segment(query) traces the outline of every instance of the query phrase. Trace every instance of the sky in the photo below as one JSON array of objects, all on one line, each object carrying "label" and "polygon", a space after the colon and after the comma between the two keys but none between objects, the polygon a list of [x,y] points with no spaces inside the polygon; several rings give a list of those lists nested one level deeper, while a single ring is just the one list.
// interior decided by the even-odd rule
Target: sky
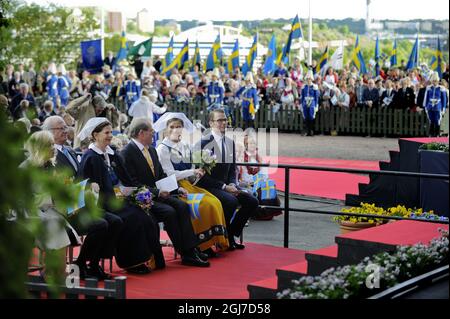
[{"label": "sky", "polygon": [[[146,8],[155,20],[167,19],[184,20],[259,20],[267,18],[286,18],[290,19],[297,14],[303,19],[308,17],[308,0],[217,0],[221,4],[219,9],[215,0],[120,0],[116,1],[106,0],[24,0],[28,3],[34,2],[42,5],[51,2],[70,7],[75,6],[104,6],[106,10],[121,11],[128,17],[135,17],[137,12]],[[371,0],[371,14],[374,19],[393,19],[400,20],[423,19],[433,19],[442,20],[449,19],[449,0]],[[366,0],[311,0],[311,13],[313,17],[321,19],[325,18],[334,19],[354,18],[359,19],[366,17]],[[171,3],[168,8],[163,7],[166,3]]]}]

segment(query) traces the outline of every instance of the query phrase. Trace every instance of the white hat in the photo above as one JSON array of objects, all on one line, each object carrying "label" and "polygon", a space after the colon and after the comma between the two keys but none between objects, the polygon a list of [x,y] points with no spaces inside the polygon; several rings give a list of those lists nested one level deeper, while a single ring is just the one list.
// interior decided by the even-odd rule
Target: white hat
[{"label": "white hat", "polygon": [[248,72],[245,77],[245,81],[251,81],[249,82],[254,83],[253,75],[252,72]]},{"label": "white hat", "polygon": [[77,137],[82,141],[90,137],[91,137],[93,131],[100,125],[104,123],[109,123],[108,119],[104,117],[95,117],[90,119],[89,119],[80,132]]},{"label": "white hat", "polygon": [[440,80],[438,72],[434,72],[432,71],[430,75],[429,80],[431,82],[438,81]]},{"label": "white hat", "polygon": [[67,73],[66,70],[65,66],[63,64],[59,64],[61,65],[58,65],[58,70],[57,68],[58,73],[60,73],[64,75]]},{"label": "white hat", "polygon": [[184,128],[189,132],[193,132],[193,126],[192,122],[188,119],[184,113],[166,112],[154,123],[153,128],[156,132],[159,132],[167,128],[167,122],[171,119],[178,119],[182,121],[183,121]]},{"label": "white hat", "polygon": [[220,76],[219,69],[217,68],[215,68],[212,73],[211,76],[217,76],[215,77],[220,78]]}]

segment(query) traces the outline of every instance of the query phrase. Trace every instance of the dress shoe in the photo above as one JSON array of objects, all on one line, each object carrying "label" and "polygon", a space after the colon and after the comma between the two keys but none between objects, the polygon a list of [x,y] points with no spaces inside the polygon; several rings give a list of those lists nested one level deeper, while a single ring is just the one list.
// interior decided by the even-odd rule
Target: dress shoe
[{"label": "dress shoe", "polygon": [[214,258],[219,256],[219,254],[215,252],[212,248],[209,248],[204,251],[203,250],[203,254],[207,255],[209,259],[210,258]]},{"label": "dress shoe", "polygon": [[210,256],[206,253],[201,251],[197,248],[195,248],[194,251],[195,253],[201,260],[206,261],[207,261]]},{"label": "dress shoe", "polygon": [[142,264],[141,265],[133,267],[127,268],[126,271],[133,274],[147,274],[151,272],[151,269],[146,266],[147,265]]},{"label": "dress shoe", "polygon": [[229,251],[233,251],[233,250],[237,249],[241,250],[245,248],[245,245],[236,243],[233,239],[232,241],[228,241],[230,242],[230,245],[228,249]]},{"label": "dress shoe", "polygon": [[73,264],[77,266],[78,266],[79,270],[79,276],[81,280],[83,280],[88,277],[87,270],[88,270],[86,264],[84,263],[77,263],[77,261],[76,260]]},{"label": "dress shoe", "polygon": [[98,279],[99,280],[108,280],[112,279],[112,276],[104,272],[103,268],[100,265],[96,264],[90,264],[88,268],[87,269],[87,274],[89,277],[93,277]]},{"label": "dress shoe", "polygon": [[193,255],[186,255],[182,257],[182,263],[183,265],[201,267],[209,267],[210,265],[211,264],[207,261],[202,260],[199,256]]}]

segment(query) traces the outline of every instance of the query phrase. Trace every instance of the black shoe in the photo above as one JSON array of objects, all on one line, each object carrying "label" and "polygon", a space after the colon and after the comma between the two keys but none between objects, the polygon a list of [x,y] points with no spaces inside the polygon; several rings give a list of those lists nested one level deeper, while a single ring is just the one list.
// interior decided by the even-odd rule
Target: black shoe
[{"label": "black shoe", "polygon": [[205,261],[207,261],[210,256],[210,255],[206,253],[206,250],[205,252],[201,252],[199,249],[195,248],[194,250],[196,255],[202,260]]},{"label": "black shoe", "polygon": [[207,261],[203,261],[199,256],[193,255],[186,255],[182,257],[182,264],[185,265],[190,266],[205,267],[209,267],[210,265],[211,264]]},{"label": "black shoe", "polygon": [[204,254],[208,256],[208,258],[214,258],[219,256],[220,255],[211,248],[209,248],[202,252],[204,253]]},{"label": "black shoe", "polygon": [[236,243],[233,239],[231,242],[230,240],[230,246],[228,250],[232,251],[236,249],[237,249],[241,250],[245,248],[245,245]]},{"label": "black shoe", "polygon": [[88,270],[87,265],[84,263],[77,263],[77,261],[76,260],[73,264],[77,266],[78,266],[79,270],[79,276],[81,280],[83,280],[88,277],[89,277],[87,272]]},{"label": "black shoe", "polygon": [[87,274],[89,277],[93,277],[98,279],[99,280],[108,280],[112,279],[112,276],[104,272],[103,268],[100,265],[96,264],[91,265],[91,263],[87,269]]},{"label": "black shoe", "polygon": [[141,265],[129,268],[126,269],[127,272],[135,274],[147,274],[151,272],[151,270],[150,268],[143,264],[141,264]]}]

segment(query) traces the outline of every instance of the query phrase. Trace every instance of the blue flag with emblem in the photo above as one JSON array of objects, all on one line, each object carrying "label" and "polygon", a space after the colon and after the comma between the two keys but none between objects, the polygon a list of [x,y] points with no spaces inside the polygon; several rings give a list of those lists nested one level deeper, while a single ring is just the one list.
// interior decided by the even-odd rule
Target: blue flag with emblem
[{"label": "blue flag with emblem", "polygon": [[275,33],[272,37],[268,47],[268,51],[266,55],[266,58],[263,70],[264,75],[272,74],[276,69],[276,61],[277,57],[276,52],[276,42]]},{"label": "blue flag with emblem", "polygon": [[417,36],[410,55],[409,58],[408,62],[406,66],[406,70],[410,70],[417,67],[419,62],[419,43],[418,36]]},{"label": "blue flag with emblem", "polygon": [[67,215],[70,216],[74,214],[77,210],[82,208],[85,207],[85,188],[87,184],[88,180],[89,179],[86,179],[77,184],[77,188],[79,188],[78,200],[74,207],[69,207],[67,210]]},{"label": "blue flag with emblem", "polygon": [[121,46],[119,50],[116,58],[117,62],[118,62],[127,58],[128,52],[128,46],[126,38],[126,35],[124,31],[122,31],[121,38]]},{"label": "blue flag with emblem", "polygon": [[390,66],[392,67],[397,65],[397,39],[394,39],[393,48],[391,52],[390,62]]},{"label": "blue flag with emblem", "polygon": [[262,200],[271,199],[275,199],[277,195],[276,189],[275,186],[275,182],[272,180],[267,180],[261,183],[261,198]]},{"label": "blue flag with emblem", "polygon": [[205,194],[188,194],[187,197],[187,203],[189,207],[190,214],[192,219],[199,219],[200,217],[200,208],[199,210],[201,200],[202,200]]},{"label": "blue flag with emblem", "polygon": [[101,39],[97,39],[99,40],[85,41],[80,43],[82,55],[83,67],[88,71],[93,74],[102,72],[103,61],[102,52],[102,48],[101,50],[102,44]]},{"label": "blue flag with emblem", "polygon": [[255,34],[253,43],[246,58],[245,62],[242,68],[242,72],[244,76],[248,73],[247,72],[251,71],[253,67],[253,65],[257,55],[257,34],[256,36]]}]

